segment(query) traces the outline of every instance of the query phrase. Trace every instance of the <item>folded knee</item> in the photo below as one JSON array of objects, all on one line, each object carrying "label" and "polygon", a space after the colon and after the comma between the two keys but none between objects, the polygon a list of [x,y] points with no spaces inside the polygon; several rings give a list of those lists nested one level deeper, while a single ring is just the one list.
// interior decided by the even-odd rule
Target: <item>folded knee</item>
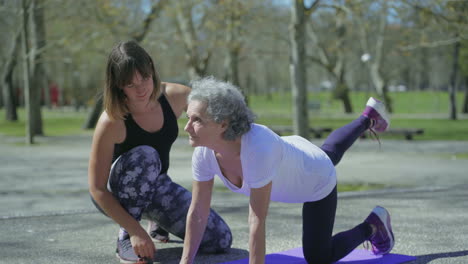
[{"label": "folded knee", "polygon": [[112,190],[122,189],[125,186],[133,186],[135,187],[150,182],[154,182],[160,174],[161,168],[161,163],[158,152],[151,146],[142,145],[131,149],[120,156],[114,163],[111,169],[109,182]]},{"label": "folded knee", "polygon": [[156,169],[160,169],[161,165],[160,157],[158,151],[152,147],[147,145],[141,145],[131,149],[125,153],[119,158],[124,165],[123,166],[128,168],[133,167],[141,167],[156,166]]},{"label": "folded knee", "polygon": [[227,225],[223,228],[217,229],[216,231],[212,230],[208,230],[208,232],[205,232],[204,238],[200,247],[200,250],[204,253],[223,253],[230,249],[232,244],[232,233]]},{"label": "folded knee", "polygon": [[157,155],[155,156],[159,157],[159,154],[157,150],[150,146],[146,145],[139,145],[141,146],[137,146],[128,151],[128,153],[137,153],[141,155],[147,156],[148,155]]},{"label": "folded knee", "polygon": [[215,254],[228,252],[226,251],[231,248],[232,241],[225,240],[221,240],[214,243],[209,243],[200,245],[200,252],[207,254]]},{"label": "folded knee", "polygon": [[324,252],[319,250],[310,250],[306,252],[304,249],[304,257],[306,260],[308,264],[332,264],[330,256]]}]

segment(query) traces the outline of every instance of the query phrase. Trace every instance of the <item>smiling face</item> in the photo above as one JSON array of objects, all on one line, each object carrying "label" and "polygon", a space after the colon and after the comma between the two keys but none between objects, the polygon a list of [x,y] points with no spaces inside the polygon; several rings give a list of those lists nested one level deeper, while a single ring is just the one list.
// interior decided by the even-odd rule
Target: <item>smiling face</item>
[{"label": "smiling face", "polygon": [[122,89],[127,97],[129,103],[147,102],[154,90],[154,85],[152,76],[144,77],[138,72],[135,72],[132,82],[124,86]]},{"label": "smiling face", "polygon": [[206,113],[206,104],[202,102],[194,100],[189,102],[187,110],[187,114],[188,120],[184,130],[189,133],[189,141],[192,147],[200,146],[204,146],[213,149],[218,141],[222,140],[222,136],[226,128],[225,122],[221,123],[217,123],[212,120]]}]

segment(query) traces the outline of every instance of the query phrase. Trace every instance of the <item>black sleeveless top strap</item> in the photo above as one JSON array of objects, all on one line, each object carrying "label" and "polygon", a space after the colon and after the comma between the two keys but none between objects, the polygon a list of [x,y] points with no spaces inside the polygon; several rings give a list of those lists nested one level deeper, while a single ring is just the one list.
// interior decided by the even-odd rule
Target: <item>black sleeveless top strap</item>
[{"label": "black sleeveless top strap", "polygon": [[114,162],[119,156],[135,147],[142,145],[152,146],[159,153],[161,162],[161,174],[166,174],[169,167],[169,153],[172,145],[178,135],[178,128],[177,119],[171,107],[163,93],[158,100],[162,109],[164,117],[164,122],[162,128],[158,131],[151,133],[144,130],[135,122],[131,114],[127,114],[124,121],[126,129],[126,136],[125,141],[119,144],[115,144],[113,158]]}]

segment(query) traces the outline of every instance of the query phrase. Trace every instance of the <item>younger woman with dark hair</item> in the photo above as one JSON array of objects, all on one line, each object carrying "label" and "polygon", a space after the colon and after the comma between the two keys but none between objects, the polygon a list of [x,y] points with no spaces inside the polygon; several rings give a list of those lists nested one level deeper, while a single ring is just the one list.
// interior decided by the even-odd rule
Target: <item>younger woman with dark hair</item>
[{"label": "younger woman with dark hair", "polygon": [[[168,240],[167,231],[181,238],[185,238],[185,225],[187,212],[191,201],[191,193],[171,180],[167,173],[169,166],[169,152],[178,135],[177,120],[187,107],[187,96],[190,91],[189,87],[177,84],[161,82],[152,59],[146,51],[134,41],[119,43],[112,50],[108,58],[106,80],[104,91],[104,111],[100,117],[95,130],[90,155],[88,176],[90,193],[95,206],[121,226],[117,241],[117,255],[123,263],[135,263],[142,259],[153,260],[155,248],[151,237],[164,241]],[[229,227],[212,209],[209,214],[209,221],[201,247],[207,252],[219,252],[231,247],[232,237]],[[151,221],[149,233],[138,223],[144,216]]]}]

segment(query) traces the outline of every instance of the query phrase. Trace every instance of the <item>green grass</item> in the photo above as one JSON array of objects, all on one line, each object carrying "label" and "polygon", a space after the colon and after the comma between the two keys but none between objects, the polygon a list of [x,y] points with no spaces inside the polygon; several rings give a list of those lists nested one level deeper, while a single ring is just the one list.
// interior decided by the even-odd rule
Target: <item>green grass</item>
[{"label": "green grass", "polygon": [[[391,124],[391,128],[420,128],[424,129],[424,134],[414,136],[414,140],[468,140],[468,120],[456,120],[456,121],[438,118],[431,119],[403,118],[393,118]],[[353,118],[310,118],[309,126],[316,127],[329,127],[333,129],[339,128],[353,120]],[[270,118],[260,118],[256,121],[263,124],[288,125],[292,125],[292,120],[289,118]],[[404,135],[390,135],[382,134],[378,137],[390,139],[404,139]]]},{"label": "green grass", "polygon": [[456,155],[452,155],[456,157],[454,158],[461,159],[468,159],[468,153],[457,153]]},{"label": "green grass", "polygon": [[451,160],[468,160],[468,153],[456,153],[450,154],[445,153],[438,155],[438,156]]},{"label": "green grass", "polygon": [[[413,139],[420,140],[468,140],[468,120],[465,115],[461,115],[463,119],[453,121],[448,119],[449,102],[447,93],[437,92],[407,92],[405,93],[392,93],[391,97],[393,101],[394,111],[392,114],[391,128],[420,128],[424,129],[424,135],[415,135]],[[309,111],[309,125],[312,127],[328,127],[335,129],[342,126],[357,117],[360,113],[369,96],[375,96],[375,94],[369,94],[361,92],[355,92],[351,94],[351,100],[355,114],[343,114],[344,111],[341,102],[336,100],[330,100],[331,94],[322,92],[309,94],[308,101],[320,101],[320,110]],[[269,100],[264,96],[249,96],[249,104],[258,117],[256,122],[268,125],[292,125],[292,100],[290,94],[276,94]],[[404,135],[387,135],[383,134],[382,138],[404,139]],[[457,96],[457,108],[461,109],[463,94],[459,93]]]},{"label": "green grass", "polygon": [[[86,131],[81,128],[87,117],[87,113],[83,112],[65,112],[57,110],[48,110],[44,109],[42,112],[43,128],[44,135],[49,136],[59,136],[81,134],[91,132]],[[2,109],[0,112],[1,119],[0,120],[0,133],[7,136],[24,137],[26,133],[25,124],[25,114],[24,109],[18,109],[18,121],[14,122],[6,121],[4,117],[6,112]]]},{"label": "green grass", "polygon": [[[394,114],[446,114],[448,117],[449,102],[448,93],[442,92],[425,91],[425,92],[390,93],[390,96],[393,101]],[[272,95],[270,99],[263,95],[254,96],[256,95],[249,96],[249,104],[256,113],[260,115],[275,115],[273,114],[290,115],[292,112],[292,99],[290,93],[278,93]],[[320,109],[319,113],[322,115],[329,115],[340,114],[345,111],[341,102],[337,100],[332,100],[329,92],[308,93],[308,102],[320,102]],[[377,94],[361,92],[354,92],[349,94],[354,112],[360,112],[370,95],[378,98]],[[464,93],[458,93],[456,97],[457,99],[457,108],[461,109]]]},{"label": "green grass", "polygon": [[338,187],[338,192],[343,192],[360,191],[373,190],[382,189],[386,187],[384,184],[370,184],[366,183],[360,184],[340,184],[339,182]]},{"label": "green grass", "polygon": [[[392,118],[391,128],[424,128],[424,135],[414,135],[414,140],[468,140],[468,119],[465,114],[464,119],[453,121],[448,119],[448,111],[449,105],[448,94],[443,92],[407,92],[403,93],[393,93],[389,96],[393,99],[395,111]],[[309,93],[309,101],[320,101],[320,110],[309,111],[309,125],[313,127],[328,127],[335,129],[349,122],[358,116],[369,96],[376,95],[362,92],[354,92],[350,94],[354,112],[353,114],[343,114],[343,108],[340,101],[330,99],[330,93]],[[292,125],[292,102],[290,93],[282,94],[278,93],[272,95],[270,100],[265,96],[249,96],[249,105],[258,117],[256,122],[267,125]],[[46,136],[56,136],[89,133],[81,129],[88,113],[44,109],[42,112],[44,132]],[[1,108],[0,113],[0,134],[20,137],[25,135],[24,110],[19,108],[19,122],[8,122],[4,120],[5,112]],[[178,120],[180,135],[187,136],[183,129],[187,121],[184,116]],[[383,134],[382,138],[404,139],[403,135],[396,135],[392,136]],[[459,93],[457,97],[458,109],[461,108],[463,94]]]}]

